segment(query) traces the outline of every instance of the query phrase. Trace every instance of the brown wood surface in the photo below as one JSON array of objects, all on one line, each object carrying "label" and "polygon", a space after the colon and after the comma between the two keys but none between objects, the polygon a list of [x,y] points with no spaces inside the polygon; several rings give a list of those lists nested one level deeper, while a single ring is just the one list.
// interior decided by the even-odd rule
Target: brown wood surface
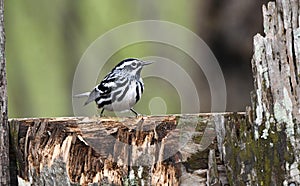
[{"label": "brown wood surface", "polygon": [[13,119],[9,121],[13,138],[15,150],[17,155],[19,182],[37,185],[50,185],[59,184],[68,185],[72,183],[78,183],[84,185],[94,183],[122,185],[126,184],[133,185],[180,185],[202,185],[207,183],[218,184],[227,184],[228,182],[220,152],[225,135],[224,124],[236,117],[245,119],[244,114],[231,113],[221,114],[203,114],[167,116],[155,116],[132,118],[46,118]]}]

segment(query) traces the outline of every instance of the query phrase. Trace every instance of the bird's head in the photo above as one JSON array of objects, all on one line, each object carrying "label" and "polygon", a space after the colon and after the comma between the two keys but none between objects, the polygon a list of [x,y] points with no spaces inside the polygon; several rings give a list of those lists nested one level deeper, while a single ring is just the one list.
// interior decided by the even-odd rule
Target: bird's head
[{"label": "bird's head", "polygon": [[127,58],[122,61],[117,65],[115,67],[113,70],[113,71],[126,74],[126,75],[135,77],[134,76],[139,78],[142,68],[146,65],[152,64],[152,62],[148,61],[144,61],[134,58]]}]

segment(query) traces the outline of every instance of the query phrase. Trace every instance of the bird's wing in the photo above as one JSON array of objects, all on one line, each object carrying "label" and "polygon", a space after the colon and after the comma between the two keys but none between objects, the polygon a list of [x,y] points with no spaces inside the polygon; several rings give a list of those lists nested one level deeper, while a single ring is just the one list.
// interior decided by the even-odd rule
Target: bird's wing
[{"label": "bird's wing", "polygon": [[93,101],[97,100],[103,98],[101,99],[109,98],[111,96],[111,92],[116,86],[116,82],[115,84],[116,77],[111,76],[111,74],[108,74],[101,83],[94,88],[90,93],[88,98],[84,105],[86,105]]}]

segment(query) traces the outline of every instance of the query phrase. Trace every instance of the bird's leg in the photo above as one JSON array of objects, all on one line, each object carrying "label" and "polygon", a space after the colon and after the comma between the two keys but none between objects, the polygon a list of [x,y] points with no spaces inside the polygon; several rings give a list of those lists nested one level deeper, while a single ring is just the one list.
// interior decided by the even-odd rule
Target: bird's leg
[{"label": "bird's leg", "polygon": [[131,111],[135,114],[136,118],[139,114],[132,108],[129,110]]},{"label": "bird's leg", "polygon": [[103,108],[100,113],[100,117],[103,117],[104,108]]}]

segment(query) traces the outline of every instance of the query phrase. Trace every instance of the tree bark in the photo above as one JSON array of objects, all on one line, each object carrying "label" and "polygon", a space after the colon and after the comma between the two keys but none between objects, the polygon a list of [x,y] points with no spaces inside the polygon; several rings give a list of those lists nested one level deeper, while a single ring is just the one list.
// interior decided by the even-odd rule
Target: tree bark
[{"label": "tree bark", "polygon": [[10,184],[9,163],[9,135],[7,111],[7,87],[6,70],[5,49],[5,41],[4,20],[4,0],[0,0],[0,185],[8,185]]},{"label": "tree bark", "polygon": [[63,118],[41,119],[14,119],[9,122],[13,141],[17,157],[19,184],[26,185],[69,185],[76,184],[87,185],[92,183],[106,185],[204,185],[208,183],[209,185],[228,184],[225,167],[222,163],[222,144],[225,134],[224,126],[236,119],[245,120],[244,114],[229,114],[213,114],[166,116],[154,116],[134,118]]},{"label": "tree bark", "polygon": [[232,134],[226,137],[224,145],[225,151],[225,162],[229,175],[231,185],[300,185],[300,173],[299,169],[300,155],[300,128],[299,99],[300,91],[299,86],[300,64],[300,56],[299,1],[295,0],[276,0],[276,2],[269,2],[267,6],[263,6],[264,31],[265,36],[258,34],[254,38],[254,53],[252,61],[252,65],[255,89],[253,93],[253,104],[252,111],[248,111],[250,123],[245,123],[229,126],[226,130]]}]

